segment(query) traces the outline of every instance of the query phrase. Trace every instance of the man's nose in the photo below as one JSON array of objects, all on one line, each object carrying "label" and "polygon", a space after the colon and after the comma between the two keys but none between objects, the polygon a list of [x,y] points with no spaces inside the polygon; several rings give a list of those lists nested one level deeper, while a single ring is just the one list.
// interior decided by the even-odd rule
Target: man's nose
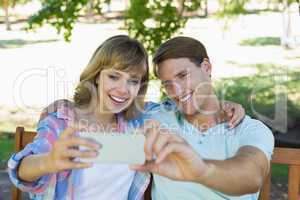
[{"label": "man's nose", "polygon": [[182,96],[184,91],[182,85],[179,84],[181,83],[175,82],[172,84],[172,92],[175,96],[179,97]]}]

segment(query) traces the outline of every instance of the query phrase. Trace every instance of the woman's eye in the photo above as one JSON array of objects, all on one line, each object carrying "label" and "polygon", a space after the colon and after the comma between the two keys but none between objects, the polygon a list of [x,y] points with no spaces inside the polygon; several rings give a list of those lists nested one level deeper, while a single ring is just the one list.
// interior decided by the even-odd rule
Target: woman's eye
[{"label": "woman's eye", "polygon": [[114,75],[108,75],[109,78],[113,80],[118,80],[118,76]]},{"label": "woman's eye", "polygon": [[130,83],[128,84],[135,85],[139,84],[139,80],[129,80],[128,82]]}]

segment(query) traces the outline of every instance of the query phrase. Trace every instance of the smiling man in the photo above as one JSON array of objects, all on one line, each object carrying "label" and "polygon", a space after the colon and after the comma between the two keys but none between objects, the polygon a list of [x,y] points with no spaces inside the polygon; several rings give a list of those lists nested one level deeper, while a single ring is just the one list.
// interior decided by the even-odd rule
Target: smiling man
[{"label": "smiling man", "polygon": [[[155,73],[162,82],[169,99],[160,105],[152,105],[150,117],[157,120],[148,124],[145,151],[148,162],[144,165],[132,167],[137,170],[154,172],[154,181],[152,193],[153,200],[180,200],[221,200],[226,199],[253,200],[258,198],[258,191],[270,169],[270,160],[274,145],[274,139],[270,130],[261,122],[246,116],[242,122],[237,127],[230,129],[224,121],[224,114],[221,108],[219,100],[215,94],[212,84],[211,75],[212,67],[204,45],[196,39],[185,37],[176,37],[162,44],[154,56]],[[156,159],[152,160],[154,155]]]}]

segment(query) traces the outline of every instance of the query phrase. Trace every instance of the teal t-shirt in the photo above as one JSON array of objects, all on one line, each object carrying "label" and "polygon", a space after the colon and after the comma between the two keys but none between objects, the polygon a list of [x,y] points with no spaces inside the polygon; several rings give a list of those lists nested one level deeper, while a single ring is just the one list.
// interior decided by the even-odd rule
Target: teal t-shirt
[{"label": "teal t-shirt", "polygon": [[[201,132],[184,119],[178,120],[178,116],[174,110],[176,110],[172,102],[165,102],[162,104],[152,104],[149,108],[150,111],[148,117],[159,121],[164,128],[168,128],[172,130],[172,132],[178,134],[182,137],[198,152],[201,157],[205,159],[224,160],[234,156],[241,146],[254,146],[261,150],[270,161],[274,146],[274,138],[272,132],[261,122],[246,116],[242,122],[234,129],[229,129],[227,123],[223,123],[211,128],[204,132]],[[197,183],[189,182],[175,181],[158,175],[154,175],[154,182],[152,190],[152,198],[156,200],[223,200],[227,199],[234,200],[254,200],[258,199],[258,193],[239,196],[229,196]]]}]

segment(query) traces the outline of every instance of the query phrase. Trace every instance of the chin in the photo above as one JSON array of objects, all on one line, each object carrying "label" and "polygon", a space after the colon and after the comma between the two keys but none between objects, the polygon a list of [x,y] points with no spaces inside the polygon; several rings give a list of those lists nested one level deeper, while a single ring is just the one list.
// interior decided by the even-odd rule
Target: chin
[{"label": "chin", "polygon": [[125,111],[126,108],[113,108],[109,109],[109,112],[116,114],[120,113],[124,111]]}]

